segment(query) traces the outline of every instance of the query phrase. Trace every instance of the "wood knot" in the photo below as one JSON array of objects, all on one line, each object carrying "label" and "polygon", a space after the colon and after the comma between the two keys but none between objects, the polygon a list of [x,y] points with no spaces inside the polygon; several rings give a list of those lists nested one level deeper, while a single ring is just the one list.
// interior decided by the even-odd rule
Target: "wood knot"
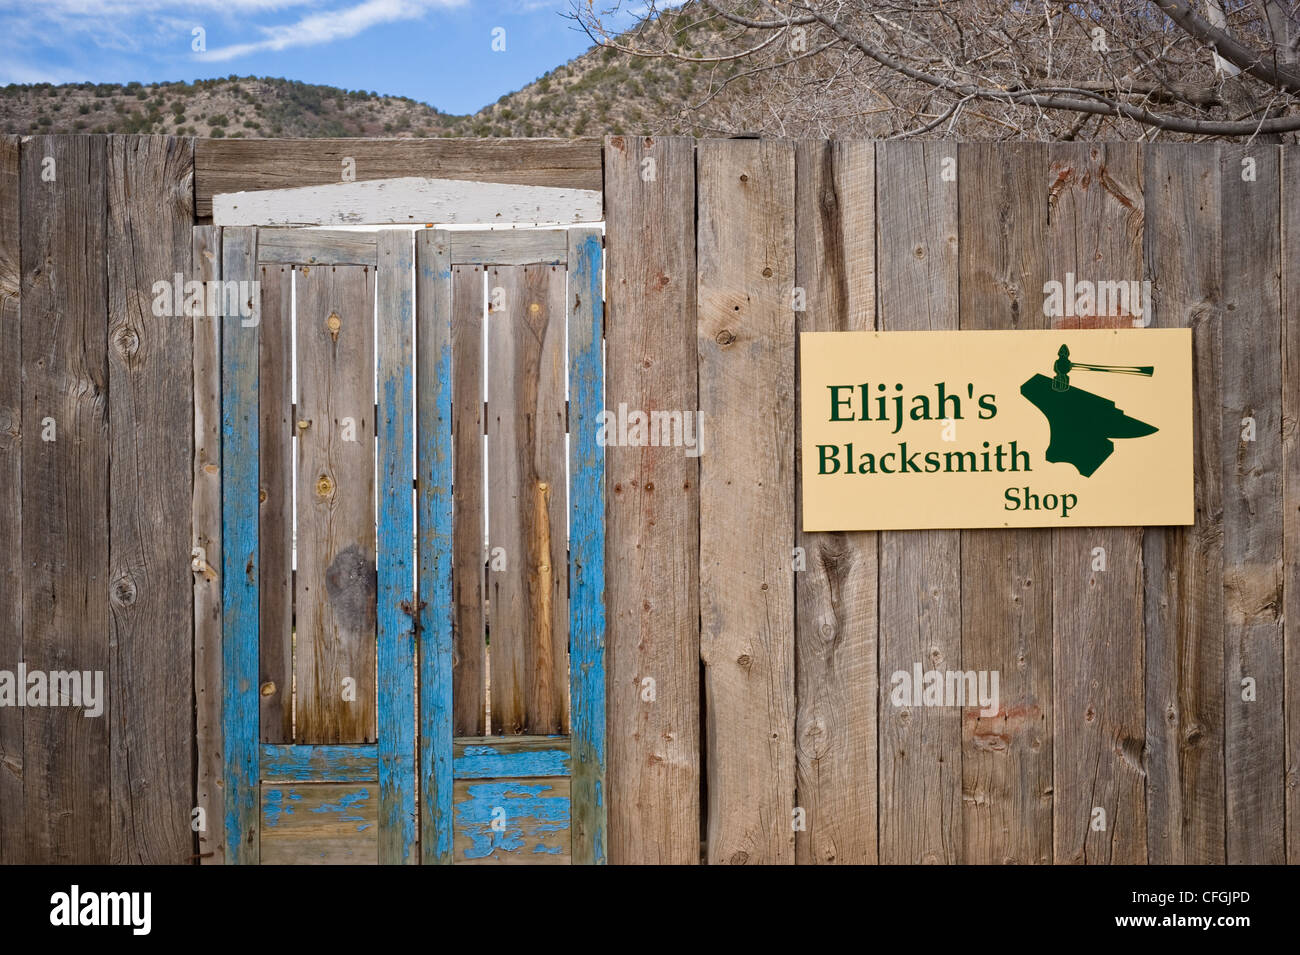
[{"label": "wood knot", "polygon": [[326,326],[333,342],[337,342],[341,327],[341,317],[335,312],[331,312],[326,320]]},{"label": "wood knot", "polygon": [[260,692],[263,697],[268,697],[272,695],[276,692],[276,684],[272,681],[268,681],[263,683],[260,689]]},{"label": "wood knot", "polygon": [[765,267],[762,272],[763,277],[771,277],[773,274],[773,270],[769,267]]},{"label": "wood knot", "polygon": [[747,863],[749,857],[747,852],[741,850],[732,854],[728,862],[733,865],[743,865]]},{"label": "wood knot", "polygon": [[752,657],[748,654],[741,654],[737,659],[737,664],[741,667],[747,669],[752,665]]},{"label": "wood knot", "polygon": [[334,483],[329,476],[322,474],[316,483],[316,492],[319,497],[327,497],[331,495],[334,489]]},{"label": "wood knot", "polygon": [[736,336],[727,329],[724,329],[716,335],[715,340],[720,346],[727,346],[731,344],[736,340]]},{"label": "wood knot", "polygon": [[112,600],[117,606],[130,606],[135,603],[137,595],[137,586],[129,574],[123,574],[116,579],[113,586]]},{"label": "wood knot", "polygon": [[114,337],[114,344],[122,358],[129,359],[135,356],[139,349],[140,342],[139,333],[132,327],[123,327],[117,331]]},{"label": "wood knot", "polygon": [[739,181],[743,183],[748,182],[748,178],[749,178],[747,174],[740,174]]}]

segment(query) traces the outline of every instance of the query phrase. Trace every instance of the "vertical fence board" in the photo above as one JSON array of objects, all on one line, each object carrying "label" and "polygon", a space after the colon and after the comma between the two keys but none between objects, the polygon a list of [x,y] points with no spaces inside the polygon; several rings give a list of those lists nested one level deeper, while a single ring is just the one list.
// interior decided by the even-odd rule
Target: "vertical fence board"
[{"label": "vertical fence board", "polygon": [[1152,864],[1213,864],[1225,861],[1223,694],[1223,578],[1220,417],[1221,289],[1219,147],[1176,143],[1146,146],[1146,267],[1152,290],[1153,324],[1159,327],[1185,327],[1193,329],[1194,394],[1193,409],[1196,524],[1192,526],[1144,529],[1147,812],[1148,816],[1147,857]]},{"label": "vertical fence board", "polygon": [[[699,686],[699,458],[677,448],[606,446],[608,613],[610,862],[689,864],[700,860],[701,742]],[[695,142],[686,138],[612,137],[605,148],[605,194],[607,221],[606,407],[612,411],[664,409],[693,414],[698,408],[695,247]],[[643,699],[646,679],[654,681],[654,701]]]},{"label": "vertical fence board", "polygon": [[[296,739],[302,743],[346,743],[375,741],[375,621],[374,350],[374,291],[370,269],[358,266],[301,268],[296,276],[298,372],[298,437],[298,570],[296,575],[297,641],[293,662],[296,672]],[[344,680],[354,680],[355,699],[344,699]]]},{"label": "vertical fence board", "polygon": [[794,538],[794,321],[791,296],[794,264],[794,153],[790,143],[729,140],[702,142],[698,148],[698,278],[701,411],[709,426],[708,451],[701,459],[701,655],[705,665],[707,764],[716,783],[708,788],[708,858],[713,863],[788,863],[794,860],[794,834],[791,822],[795,789],[794,584],[791,554]]},{"label": "vertical fence board", "polygon": [[[1228,863],[1280,863],[1285,861],[1283,660],[1282,607],[1282,483],[1280,275],[1280,150],[1270,146],[1240,147],[1224,147],[1222,171],[1224,326],[1222,342],[1225,671],[1225,731]],[[1242,680],[1254,680],[1255,700],[1243,700]],[[1254,424],[1254,441],[1243,435],[1248,417]]]},{"label": "vertical fence board", "polygon": [[[797,805],[805,811],[805,828],[795,832],[797,862],[867,864],[876,862],[876,710],[877,536],[873,533],[804,533],[799,529],[795,539],[805,564],[796,571],[796,735]],[[804,290],[805,300],[797,316],[799,331],[871,330],[875,325],[875,214],[874,149],[871,143],[799,143],[796,149],[795,286]],[[801,473],[795,460],[795,505],[801,508]],[[802,527],[801,512],[796,512],[796,528]]]},{"label": "vertical fence board", "polygon": [[[880,860],[897,864],[960,862],[962,847],[962,711],[957,709],[892,705],[890,675],[901,670],[911,675],[918,662],[924,670],[957,668],[961,660],[961,590],[960,531],[922,530],[880,534],[880,588],[879,687],[881,779],[887,782],[880,787]],[[955,143],[883,142],[876,150],[878,280],[880,327],[886,330],[955,330],[958,323],[958,184],[943,178],[943,161],[958,157]]]},{"label": "vertical fence board", "polygon": [[[0,539],[6,543],[0,550],[0,594],[4,595],[0,618],[0,666],[8,668],[22,658],[23,573],[21,458],[22,364],[20,298],[21,275],[19,233],[20,229],[19,142],[16,136],[0,135]],[[0,825],[0,865],[20,864],[24,859],[23,712],[15,707],[0,708]]]},{"label": "vertical fence board", "polygon": [[567,600],[565,414],[565,273],[552,266],[532,265],[490,270],[490,302],[499,288],[501,309],[493,308],[489,320],[489,366],[488,515],[490,548],[504,547],[504,568],[492,561],[489,574],[489,632],[492,729],[495,734],[555,734],[567,730]]},{"label": "vertical fence board", "polygon": [[[453,402],[453,279],[450,264],[450,235],[445,231],[422,230],[415,235],[416,269],[417,493],[419,632],[420,663],[421,837],[422,862],[452,863],[453,796],[452,747],[454,715],[453,678],[454,633],[453,573],[452,426]],[[481,683],[471,688],[482,714],[483,694]],[[481,500],[474,500],[472,511],[481,514]],[[481,558],[474,569],[481,580]],[[472,436],[482,444],[478,427]],[[481,293],[472,298],[481,307]]]},{"label": "vertical fence board", "polygon": [[414,332],[413,244],[410,230],[381,230],[378,239],[377,301],[378,461],[379,497],[377,583],[379,820],[380,824],[379,857],[380,864],[416,864],[416,757],[415,655],[416,647],[415,565],[411,547],[416,527],[412,486],[414,479],[413,390]]},{"label": "vertical fence board", "polygon": [[287,265],[270,264],[258,266],[262,307],[259,352],[259,412],[260,446],[259,476],[260,618],[260,735],[263,743],[293,742],[293,520],[295,509],[293,493],[294,441],[292,378],[293,361],[292,320],[293,274]]},{"label": "vertical fence board", "polygon": [[[233,864],[257,864],[260,850],[258,809],[260,773],[258,739],[258,627],[259,623],[258,464],[259,450],[258,407],[260,296],[252,295],[252,314],[244,318],[237,311],[222,318],[221,480],[222,496],[222,675],[224,680],[222,710],[223,759],[225,767],[225,805],[226,862]],[[222,282],[253,282],[257,274],[257,231],[251,228],[229,228],[222,230]]]},{"label": "vertical fence board", "polygon": [[1300,284],[1300,149],[1293,145],[1282,148],[1282,243],[1281,247],[1283,311],[1282,383],[1284,541],[1283,585],[1285,604],[1283,608],[1286,670],[1284,692],[1286,704],[1286,803],[1287,862],[1300,864],[1300,384]]},{"label": "vertical fence board", "polygon": [[[989,719],[970,709],[963,712],[963,861],[970,863],[1038,863],[1052,860],[1052,612],[1050,536],[1035,529],[961,531],[962,601],[962,670],[999,670],[1001,711]],[[963,144],[958,148],[960,326],[964,329],[1044,328],[1041,291],[1045,280],[1046,202],[1040,189],[1027,186],[1047,179],[1047,153],[1043,144]]]},{"label": "vertical fence board", "polygon": [[[190,824],[192,768],[192,616],[188,540],[182,532],[191,510],[192,488],[189,480],[192,383],[192,320],[174,307],[191,258],[193,139],[115,136],[108,139],[107,204],[108,337],[110,449],[110,546],[111,670],[105,684],[115,688],[111,710],[112,818],[112,862],[119,863],[179,864],[192,862],[194,840]],[[170,284],[174,315],[159,315],[154,285],[161,280]]]},{"label": "vertical fence board", "polygon": [[604,452],[597,439],[603,407],[603,310],[601,232],[596,228],[571,229],[568,259],[568,295],[571,319],[568,328],[571,417],[569,456],[572,489],[571,502],[569,631],[571,643],[572,757],[571,800],[572,858],[578,864],[605,864],[607,856],[605,602],[605,517]]},{"label": "vertical fence board", "polygon": [[483,406],[483,270],[470,266],[457,266],[452,269],[451,302],[454,449],[453,620],[455,653],[453,659],[454,727],[455,736],[482,736],[486,731],[485,670],[486,662],[484,590],[484,536],[485,532]]},{"label": "vertical fence board", "polygon": [[[1142,537],[1140,528],[1068,528],[1052,529],[1053,687],[1054,738],[1053,753],[1054,825],[1053,857],[1056,862],[1144,863],[1146,856],[1145,741]],[[1144,202],[1141,153],[1138,144],[1080,144],[1051,144],[1047,174],[1041,182],[1048,209],[1048,278],[1065,284],[1067,272],[1089,281],[1134,281],[1143,275]],[[1054,327],[1133,327],[1133,314],[1118,316],[1055,317]],[[1096,548],[1104,549],[1105,570],[1093,570]],[[1104,828],[1095,828],[1097,809],[1105,810]],[[1055,356],[1044,354],[1044,368]]]},{"label": "vertical fence board", "polygon": [[[193,574],[194,659],[193,663],[196,731],[195,806],[204,809],[206,828],[198,832],[198,854],[201,865],[226,863],[225,818],[223,803],[224,771],[222,735],[222,698],[221,499],[221,316],[206,314],[193,319],[194,436],[191,570]],[[191,278],[202,283],[218,281],[221,276],[221,229],[210,225],[193,228]]]},{"label": "vertical fence board", "polygon": [[[109,693],[110,650],[108,477],[110,466],[106,316],[107,280],[105,253],[106,138],[36,136],[21,144],[21,317],[24,367],[22,439],[23,659],[29,670],[71,669],[102,672]],[[105,701],[103,715],[90,719],[74,707],[31,707],[23,710],[24,754],[23,767],[27,863],[104,863],[110,861],[110,701]],[[55,171],[52,181],[41,176],[45,168]]]}]

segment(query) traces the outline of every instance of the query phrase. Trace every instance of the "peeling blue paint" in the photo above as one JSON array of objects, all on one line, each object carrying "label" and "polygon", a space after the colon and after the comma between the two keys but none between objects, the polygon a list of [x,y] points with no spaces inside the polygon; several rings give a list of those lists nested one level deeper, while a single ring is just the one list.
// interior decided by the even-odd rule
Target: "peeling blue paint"
[{"label": "peeling blue paint", "polygon": [[459,779],[475,778],[492,779],[535,777],[562,777],[570,775],[570,754],[562,749],[504,752],[493,746],[464,746],[462,755],[454,760],[454,778]]},{"label": "peeling blue paint", "polygon": [[[555,791],[551,785],[504,782],[477,784],[468,787],[469,798],[455,804],[456,828],[472,843],[463,853],[469,859],[485,858],[496,851],[514,852],[522,848],[538,833],[563,832],[569,829],[570,812],[569,799],[562,796],[547,796],[542,794]],[[505,808],[505,829],[492,829],[493,813],[496,808]]]}]

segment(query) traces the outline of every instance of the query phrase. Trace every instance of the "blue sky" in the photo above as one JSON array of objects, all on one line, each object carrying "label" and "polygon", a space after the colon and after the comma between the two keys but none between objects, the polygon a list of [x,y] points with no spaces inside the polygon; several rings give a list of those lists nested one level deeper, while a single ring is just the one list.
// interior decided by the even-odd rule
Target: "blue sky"
[{"label": "blue sky", "polygon": [[[564,13],[571,12],[571,0],[204,0],[195,3],[163,0],[0,0],[0,84],[193,80],[234,74],[284,77],[305,82],[411,97],[453,114],[473,112],[588,49],[590,41]],[[503,29],[505,51],[493,51],[494,30]],[[195,51],[195,28],[203,28],[204,51]],[[598,9],[613,2],[596,0]]]}]

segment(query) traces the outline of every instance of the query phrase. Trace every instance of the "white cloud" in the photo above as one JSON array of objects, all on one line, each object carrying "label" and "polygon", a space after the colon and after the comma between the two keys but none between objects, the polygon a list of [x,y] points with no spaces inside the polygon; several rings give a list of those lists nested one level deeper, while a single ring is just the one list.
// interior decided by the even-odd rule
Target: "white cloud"
[{"label": "white cloud", "polygon": [[295,23],[257,28],[264,38],[256,41],[219,47],[198,55],[196,59],[209,62],[221,62],[262,51],[276,51],[294,47],[313,46],[355,36],[374,26],[403,20],[420,19],[430,8],[460,6],[465,0],[366,0],[356,6],[307,15]]}]

